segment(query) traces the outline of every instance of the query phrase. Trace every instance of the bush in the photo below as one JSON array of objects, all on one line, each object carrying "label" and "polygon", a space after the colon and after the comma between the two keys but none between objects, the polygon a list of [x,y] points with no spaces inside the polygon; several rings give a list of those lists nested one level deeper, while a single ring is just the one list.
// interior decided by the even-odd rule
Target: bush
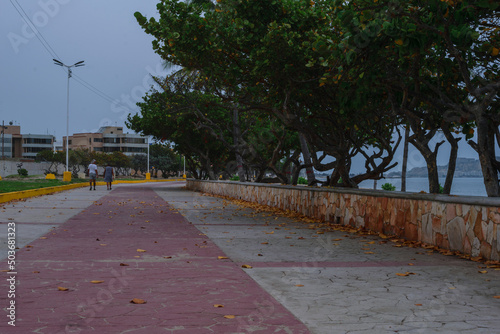
[{"label": "bush", "polygon": [[18,174],[21,176],[28,176],[28,171],[26,169],[22,168],[18,169]]},{"label": "bush", "polygon": [[308,182],[307,179],[303,177],[299,177],[297,181],[297,184],[306,184],[307,186]]},{"label": "bush", "polygon": [[231,177],[230,180],[233,181],[239,181],[240,180],[238,175],[235,175]]},{"label": "bush", "polygon": [[381,186],[383,190],[390,191],[395,191],[396,189],[396,187],[390,183],[386,183]]}]

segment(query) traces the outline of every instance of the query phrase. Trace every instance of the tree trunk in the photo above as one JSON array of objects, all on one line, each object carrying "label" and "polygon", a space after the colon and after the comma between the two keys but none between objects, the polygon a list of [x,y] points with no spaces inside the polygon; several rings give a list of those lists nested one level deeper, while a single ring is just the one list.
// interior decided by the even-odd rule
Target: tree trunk
[{"label": "tree trunk", "polygon": [[348,161],[347,154],[341,156],[335,157],[338,162],[335,170],[330,181],[330,185],[332,186],[352,188],[358,188],[358,185],[351,179],[349,174],[350,170],[350,161]]},{"label": "tree trunk", "polygon": [[292,172],[291,184],[293,185],[297,185],[299,176],[300,176],[301,167],[300,164],[296,163],[298,164],[292,164],[293,167]]},{"label": "tree trunk", "polygon": [[301,147],[302,154],[304,158],[304,162],[306,166],[306,173],[308,184],[309,186],[316,185],[317,183],[312,165],[311,155],[305,138],[303,134],[299,132],[299,139]]},{"label": "tree trunk", "polygon": [[453,137],[453,136],[449,130],[449,124],[445,124],[447,125],[442,126],[443,132],[447,140],[451,146],[451,150],[449,158],[448,167],[445,183],[443,189],[443,194],[450,194],[453,180],[456,167],[456,162],[458,154],[458,142],[462,138],[457,138]]},{"label": "tree trunk", "polygon": [[477,126],[477,135],[478,139],[477,146],[477,152],[478,152],[482,170],[484,183],[488,197],[499,197],[499,183],[498,172],[492,162],[494,158],[496,161],[494,145],[494,132],[489,125],[487,119],[480,116],[476,118]]},{"label": "tree trunk", "polygon": [[240,150],[239,144],[239,140],[241,136],[241,130],[239,124],[239,114],[238,110],[235,106],[233,109],[233,138],[235,150],[237,170],[237,173],[239,177],[239,181],[242,182],[246,182],[245,171],[243,167],[243,159]]},{"label": "tree trunk", "polygon": [[429,193],[439,193],[439,179],[436,159],[439,146],[443,144],[443,141],[436,144],[435,150],[433,152],[426,144],[420,143],[413,135],[410,139],[410,143],[416,148],[417,148],[424,158],[427,167],[429,186]]},{"label": "tree trunk", "polygon": [[403,157],[402,165],[401,184],[401,190],[402,192],[406,192],[406,181],[407,169],[408,151],[409,137],[410,129],[409,125],[406,125],[405,130],[405,135]]},{"label": "tree trunk", "polygon": [[428,174],[429,188],[429,192],[435,194],[439,193],[440,186],[439,181],[439,177],[436,158],[434,153],[433,153],[429,156],[424,156],[425,161],[426,159]]}]

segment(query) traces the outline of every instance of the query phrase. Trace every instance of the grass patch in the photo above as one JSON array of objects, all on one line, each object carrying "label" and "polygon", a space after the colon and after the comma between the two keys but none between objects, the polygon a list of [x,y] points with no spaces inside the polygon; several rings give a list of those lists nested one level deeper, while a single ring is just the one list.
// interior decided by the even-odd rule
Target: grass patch
[{"label": "grass patch", "polygon": [[58,186],[76,183],[89,182],[85,179],[72,179],[72,181],[68,183],[61,180],[57,180],[35,179],[26,178],[21,180],[13,180],[5,179],[0,181],[0,193],[4,193],[20,191],[35,189]]}]

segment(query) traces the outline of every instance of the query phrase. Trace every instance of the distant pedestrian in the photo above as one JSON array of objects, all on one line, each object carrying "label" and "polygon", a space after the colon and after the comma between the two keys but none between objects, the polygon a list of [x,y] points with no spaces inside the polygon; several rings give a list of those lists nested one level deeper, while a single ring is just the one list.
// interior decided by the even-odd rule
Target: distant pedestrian
[{"label": "distant pedestrian", "polygon": [[105,168],[104,175],[104,181],[106,182],[107,186],[107,190],[112,190],[112,183],[114,176],[114,171],[112,167],[108,164]]},{"label": "distant pedestrian", "polygon": [[96,190],[96,180],[98,176],[97,167],[96,163],[95,165],[96,160],[92,160],[88,167],[89,173],[90,190],[92,190],[92,185],[93,187],[93,189]]}]

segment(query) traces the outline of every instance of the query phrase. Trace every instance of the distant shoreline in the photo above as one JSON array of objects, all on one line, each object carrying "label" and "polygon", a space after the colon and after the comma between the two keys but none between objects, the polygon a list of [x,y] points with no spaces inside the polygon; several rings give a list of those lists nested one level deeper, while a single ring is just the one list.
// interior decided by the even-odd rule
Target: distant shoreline
[{"label": "distant shoreline", "polygon": [[[454,179],[459,178],[476,178],[483,179],[483,177],[481,176],[454,176],[453,180]],[[400,176],[386,176],[381,179],[399,179],[402,177]],[[426,179],[429,177],[421,176],[407,176],[407,178],[419,178]],[[445,178],[447,176],[438,176],[441,178]]]}]

